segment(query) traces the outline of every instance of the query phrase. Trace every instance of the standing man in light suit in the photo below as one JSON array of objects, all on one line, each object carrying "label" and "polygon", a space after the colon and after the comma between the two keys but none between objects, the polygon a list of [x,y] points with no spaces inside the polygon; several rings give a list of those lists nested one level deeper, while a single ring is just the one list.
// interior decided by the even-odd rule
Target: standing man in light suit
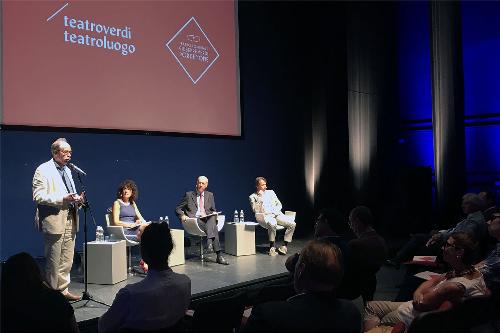
[{"label": "standing man in light suit", "polygon": [[68,288],[70,281],[70,272],[73,261],[76,231],[78,231],[78,209],[84,201],[84,194],[77,195],[75,185],[70,170],[66,165],[71,159],[72,150],[65,138],[59,138],[51,144],[52,159],[42,164],[36,169],[32,183],[33,199],[37,205],[35,220],[38,230],[42,232],[44,236],[46,264],[46,275],[47,281],[53,289],[58,290],[70,301],[78,300],[82,297],[69,293]]},{"label": "standing man in light suit", "polygon": [[294,218],[281,213],[282,205],[273,190],[267,190],[267,180],[263,177],[257,177],[255,181],[256,191],[249,196],[250,204],[254,213],[264,213],[264,221],[267,227],[270,244],[269,255],[273,256],[277,255],[275,246],[276,228],[278,224],[286,228],[284,239],[284,245],[280,246],[277,250],[279,254],[286,255],[287,251],[287,245],[291,242],[296,225]]},{"label": "standing man in light suit", "polygon": [[206,216],[216,212],[214,197],[213,193],[205,190],[208,186],[208,178],[204,176],[197,177],[196,190],[186,192],[176,208],[176,213],[181,222],[185,222],[189,218],[197,218],[197,221],[201,228],[207,235],[207,252],[209,253],[215,251],[217,255],[216,263],[227,265],[229,264],[221,254],[217,225],[217,215]]}]

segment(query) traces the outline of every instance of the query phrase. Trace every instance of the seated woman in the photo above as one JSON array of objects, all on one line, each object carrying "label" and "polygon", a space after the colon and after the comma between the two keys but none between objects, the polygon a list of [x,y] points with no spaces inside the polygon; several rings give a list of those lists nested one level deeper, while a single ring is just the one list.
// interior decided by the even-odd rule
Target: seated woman
[{"label": "seated woman", "polygon": [[423,283],[414,293],[412,301],[402,302],[378,301],[368,302],[365,309],[364,322],[364,332],[370,331],[380,324],[391,326],[402,320],[408,330],[413,319],[420,313],[438,309],[441,304],[446,301],[456,304],[466,298],[488,294],[482,274],[472,265],[477,244],[468,233],[459,232],[451,234],[442,248],[444,261],[451,266],[451,270]]},{"label": "seated woman", "polygon": [[27,253],[23,252],[12,256],[2,265],[1,280],[1,298],[0,331],[5,332],[79,332],[74,313],[74,309],[60,292],[52,289],[44,280],[41,271],[33,257]]},{"label": "seated woman", "polygon": [[118,226],[123,226],[125,235],[128,239],[136,241],[140,240],[140,236],[142,232],[147,224],[141,214],[137,206],[136,202],[138,195],[138,189],[134,181],[130,180],[125,180],[120,185],[117,191],[117,198],[114,202],[112,208],[112,224]]}]

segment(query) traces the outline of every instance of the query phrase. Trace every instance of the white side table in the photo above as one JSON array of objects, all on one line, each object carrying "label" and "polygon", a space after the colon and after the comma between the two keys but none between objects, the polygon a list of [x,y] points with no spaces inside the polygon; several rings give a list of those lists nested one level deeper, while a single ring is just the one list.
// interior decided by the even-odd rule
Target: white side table
[{"label": "white side table", "polygon": [[255,255],[256,252],[255,247],[255,227],[259,223],[251,222],[247,222],[237,223],[231,222],[225,224],[225,252],[234,256]]},{"label": "white side table", "polygon": [[[87,275],[87,279],[88,283],[97,284],[115,284],[127,279],[127,268],[126,247],[126,243],[123,239],[119,241],[105,242],[87,242],[87,249],[88,253],[87,264],[88,268]],[[84,261],[85,259],[85,246],[83,246],[84,254]]]},{"label": "white side table", "polygon": [[169,266],[171,267],[173,266],[185,264],[184,241],[184,230],[182,229],[170,229],[174,246],[174,247],[171,254],[169,258]]}]

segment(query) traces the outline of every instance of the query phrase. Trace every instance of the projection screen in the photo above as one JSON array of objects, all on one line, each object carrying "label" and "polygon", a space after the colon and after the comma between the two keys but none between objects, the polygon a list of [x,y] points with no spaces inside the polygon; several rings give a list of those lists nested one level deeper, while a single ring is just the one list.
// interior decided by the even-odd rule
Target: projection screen
[{"label": "projection screen", "polygon": [[3,104],[1,122],[5,125],[131,130],[239,136],[241,132],[237,38],[237,10],[235,1],[2,1]]}]

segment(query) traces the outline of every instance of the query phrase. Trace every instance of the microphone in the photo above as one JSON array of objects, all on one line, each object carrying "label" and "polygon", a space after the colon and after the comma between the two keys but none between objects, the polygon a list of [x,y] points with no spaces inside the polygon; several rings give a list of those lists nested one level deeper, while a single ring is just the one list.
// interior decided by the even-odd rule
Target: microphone
[{"label": "microphone", "polygon": [[72,163],[69,163],[67,164],[70,169],[78,173],[79,174],[86,176],[86,172],[85,172],[80,168],[79,167]]}]

